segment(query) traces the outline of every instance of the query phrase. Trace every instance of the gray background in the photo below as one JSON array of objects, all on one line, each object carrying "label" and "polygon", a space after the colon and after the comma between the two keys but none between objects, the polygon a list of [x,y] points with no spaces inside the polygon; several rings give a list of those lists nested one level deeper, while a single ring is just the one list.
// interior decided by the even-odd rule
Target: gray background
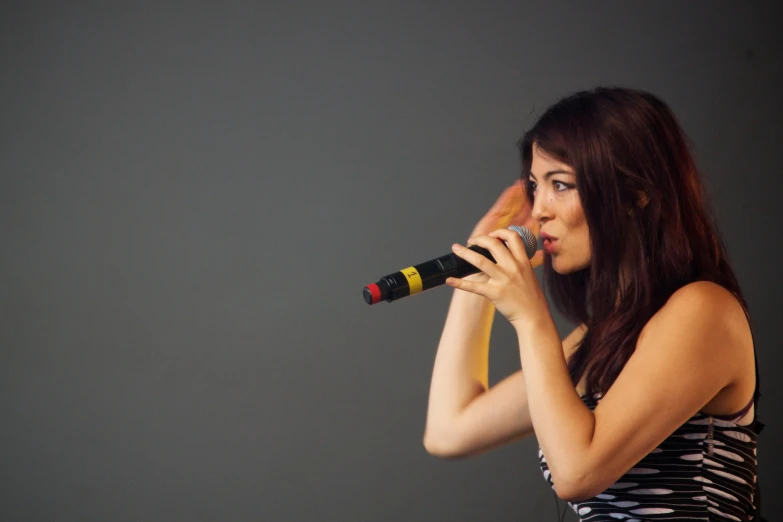
[{"label": "gray background", "polygon": [[[443,287],[399,302],[368,307],[360,296],[363,286],[395,270],[447,253],[452,242],[465,240],[473,225],[519,172],[515,142],[547,105],[572,91],[605,83],[650,89],[668,101],[692,138],[729,251],[752,309],[764,390],[761,412],[768,425],[758,446],[766,517],[781,510],[781,437],[778,315],[783,306],[777,254],[781,216],[781,35],[772,2],[606,2],[380,3],[235,3],[144,6],[4,4],[0,13],[0,220],[2,287],[0,294],[0,519],[12,521],[263,520],[504,520],[554,520],[555,502],[538,468],[534,438],[467,460],[445,461],[429,456],[421,446],[430,373],[451,290]],[[493,335],[491,378],[493,383],[520,366],[512,329],[499,315]]]}]

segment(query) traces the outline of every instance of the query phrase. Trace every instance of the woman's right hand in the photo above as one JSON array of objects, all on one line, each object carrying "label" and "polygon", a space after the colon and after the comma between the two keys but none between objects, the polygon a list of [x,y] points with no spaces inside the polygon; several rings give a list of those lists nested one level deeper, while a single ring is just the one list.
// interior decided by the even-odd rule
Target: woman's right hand
[{"label": "woman's right hand", "polygon": [[[539,223],[532,216],[532,209],[527,198],[522,180],[518,179],[515,183],[505,189],[490,209],[479,221],[475,226],[467,242],[467,246],[473,245],[472,238],[479,235],[485,235],[495,230],[515,225],[525,226],[538,237],[539,231]],[[472,281],[484,282],[488,281],[488,276],[481,272],[477,272],[463,278]],[[543,260],[543,251],[539,249],[531,261],[534,268],[542,264]]]}]

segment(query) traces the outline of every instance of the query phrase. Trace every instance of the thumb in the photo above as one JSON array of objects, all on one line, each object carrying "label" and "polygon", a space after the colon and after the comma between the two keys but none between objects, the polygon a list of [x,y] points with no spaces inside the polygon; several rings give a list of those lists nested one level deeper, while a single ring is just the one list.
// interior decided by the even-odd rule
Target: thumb
[{"label": "thumb", "polygon": [[531,267],[535,268],[543,264],[544,256],[544,251],[542,250],[538,250],[534,256],[530,259]]}]

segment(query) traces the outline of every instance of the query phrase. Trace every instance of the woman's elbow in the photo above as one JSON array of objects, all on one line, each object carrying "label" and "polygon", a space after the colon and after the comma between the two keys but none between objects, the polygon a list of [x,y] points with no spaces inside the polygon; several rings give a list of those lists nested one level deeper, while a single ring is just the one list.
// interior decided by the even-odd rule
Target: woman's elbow
[{"label": "woman's elbow", "polygon": [[446,459],[453,459],[463,457],[467,455],[465,448],[461,446],[455,437],[442,434],[438,435],[426,430],[423,439],[423,446],[428,453],[433,456]]},{"label": "woman's elbow", "polygon": [[554,474],[552,478],[557,495],[563,500],[570,502],[580,502],[592,498],[601,493],[604,489],[599,484],[592,482],[588,476],[571,476],[561,481],[556,481]]}]

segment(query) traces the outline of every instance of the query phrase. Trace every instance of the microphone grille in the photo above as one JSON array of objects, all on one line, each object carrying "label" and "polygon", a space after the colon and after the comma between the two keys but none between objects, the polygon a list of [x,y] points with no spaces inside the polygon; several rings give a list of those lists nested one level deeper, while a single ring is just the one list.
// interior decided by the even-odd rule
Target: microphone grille
[{"label": "microphone grille", "polygon": [[529,260],[536,254],[537,250],[537,240],[534,234],[527,228],[523,226],[514,225],[507,228],[518,233],[522,238],[525,245],[526,253]]}]

